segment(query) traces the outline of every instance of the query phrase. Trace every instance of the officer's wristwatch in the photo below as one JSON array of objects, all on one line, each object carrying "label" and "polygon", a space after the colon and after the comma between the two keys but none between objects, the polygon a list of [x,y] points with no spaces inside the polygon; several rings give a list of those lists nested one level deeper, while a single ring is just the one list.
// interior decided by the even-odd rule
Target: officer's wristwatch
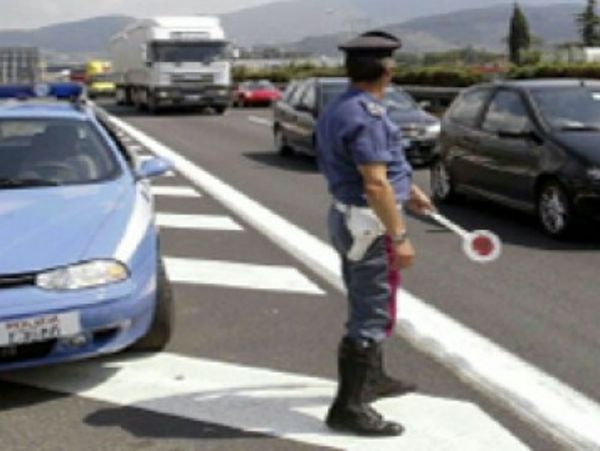
[{"label": "officer's wristwatch", "polygon": [[405,230],[397,234],[391,235],[391,239],[394,244],[403,244],[408,238],[408,232]]}]

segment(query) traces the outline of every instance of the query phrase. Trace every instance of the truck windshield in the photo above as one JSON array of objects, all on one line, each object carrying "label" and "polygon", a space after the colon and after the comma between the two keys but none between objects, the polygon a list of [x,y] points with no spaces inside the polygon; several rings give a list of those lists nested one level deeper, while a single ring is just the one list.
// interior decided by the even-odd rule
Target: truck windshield
[{"label": "truck windshield", "polygon": [[226,55],[226,42],[188,42],[184,43],[154,43],[152,59],[155,62],[173,62],[177,63],[192,62],[196,62],[209,63],[220,59],[224,59]]}]

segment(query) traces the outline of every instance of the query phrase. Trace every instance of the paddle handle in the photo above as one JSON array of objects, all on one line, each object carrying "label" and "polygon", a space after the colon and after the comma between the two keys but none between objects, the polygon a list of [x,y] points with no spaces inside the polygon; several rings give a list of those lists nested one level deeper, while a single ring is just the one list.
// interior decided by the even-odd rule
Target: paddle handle
[{"label": "paddle handle", "polygon": [[460,236],[464,240],[469,239],[471,234],[466,230],[448,219],[444,216],[438,213],[432,211],[427,214],[428,216],[439,224]]}]

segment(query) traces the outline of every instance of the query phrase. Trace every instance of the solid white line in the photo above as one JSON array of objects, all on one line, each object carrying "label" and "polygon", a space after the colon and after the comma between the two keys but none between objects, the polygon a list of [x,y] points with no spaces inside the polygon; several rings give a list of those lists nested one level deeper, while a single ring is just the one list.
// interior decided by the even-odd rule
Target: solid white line
[{"label": "solid white line", "polygon": [[151,356],[119,357],[103,361],[92,361],[13,373],[2,378],[59,393],[66,393],[118,406],[153,412],[194,421],[215,423],[239,430],[250,431],[317,446],[355,451],[418,451],[447,450],[471,451],[480,450],[524,451],[528,448],[476,406],[470,403],[416,394],[378,402],[376,407],[388,418],[402,423],[407,429],[401,437],[371,439],[333,433],[325,428],[323,420],[335,390],[335,384],[330,380],[162,353]]},{"label": "solid white line", "polygon": [[[555,378],[535,367],[405,291],[399,289],[399,301],[402,306],[399,316],[398,333],[461,377],[469,381],[489,396],[508,406],[517,414],[567,446],[583,449],[600,449],[600,407],[597,403]],[[333,248],[230,186],[148,135],[117,118],[113,117],[113,122],[135,137],[141,143],[172,162],[182,174],[282,248],[301,261],[334,286],[343,291],[339,258]]]},{"label": "solid white line", "polygon": [[225,216],[199,215],[190,215],[163,213],[157,213],[156,222],[159,227],[164,228],[189,229],[202,230],[229,231],[243,231],[242,227],[230,218]]},{"label": "solid white line", "polygon": [[188,198],[198,198],[202,196],[194,189],[189,187],[179,186],[151,186],[151,193],[155,196],[183,197]]},{"label": "solid white line", "polygon": [[290,267],[248,264],[208,260],[185,259],[165,257],[165,262],[167,273],[171,282],[178,283],[206,285],[244,289],[299,293],[322,295],[326,293],[295,268]]},{"label": "solid white line", "polygon": [[268,119],[257,116],[248,116],[248,120],[253,123],[264,126],[270,127],[273,125],[273,121]]}]

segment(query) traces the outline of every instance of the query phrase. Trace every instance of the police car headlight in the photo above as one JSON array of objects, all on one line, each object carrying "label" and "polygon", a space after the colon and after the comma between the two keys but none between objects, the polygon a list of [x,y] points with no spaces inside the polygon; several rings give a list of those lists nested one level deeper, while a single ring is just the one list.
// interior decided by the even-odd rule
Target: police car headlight
[{"label": "police car headlight", "polygon": [[596,181],[600,181],[600,167],[592,167],[587,169],[587,175],[591,180]]},{"label": "police car headlight", "polygon": [[438,137],[441,132],[441,124],[438,122],[425,126],[425,135],[428,137]]},{"label": "police car headlight", "polygon": [[40,274],[36,277],[36,285],[45,290],[53,290],[62,291],[77,290],[102,286],[120,282],[126,280],[129,276],[129,271],[122,263],[110,260],[98,260],[56,269]]}]

